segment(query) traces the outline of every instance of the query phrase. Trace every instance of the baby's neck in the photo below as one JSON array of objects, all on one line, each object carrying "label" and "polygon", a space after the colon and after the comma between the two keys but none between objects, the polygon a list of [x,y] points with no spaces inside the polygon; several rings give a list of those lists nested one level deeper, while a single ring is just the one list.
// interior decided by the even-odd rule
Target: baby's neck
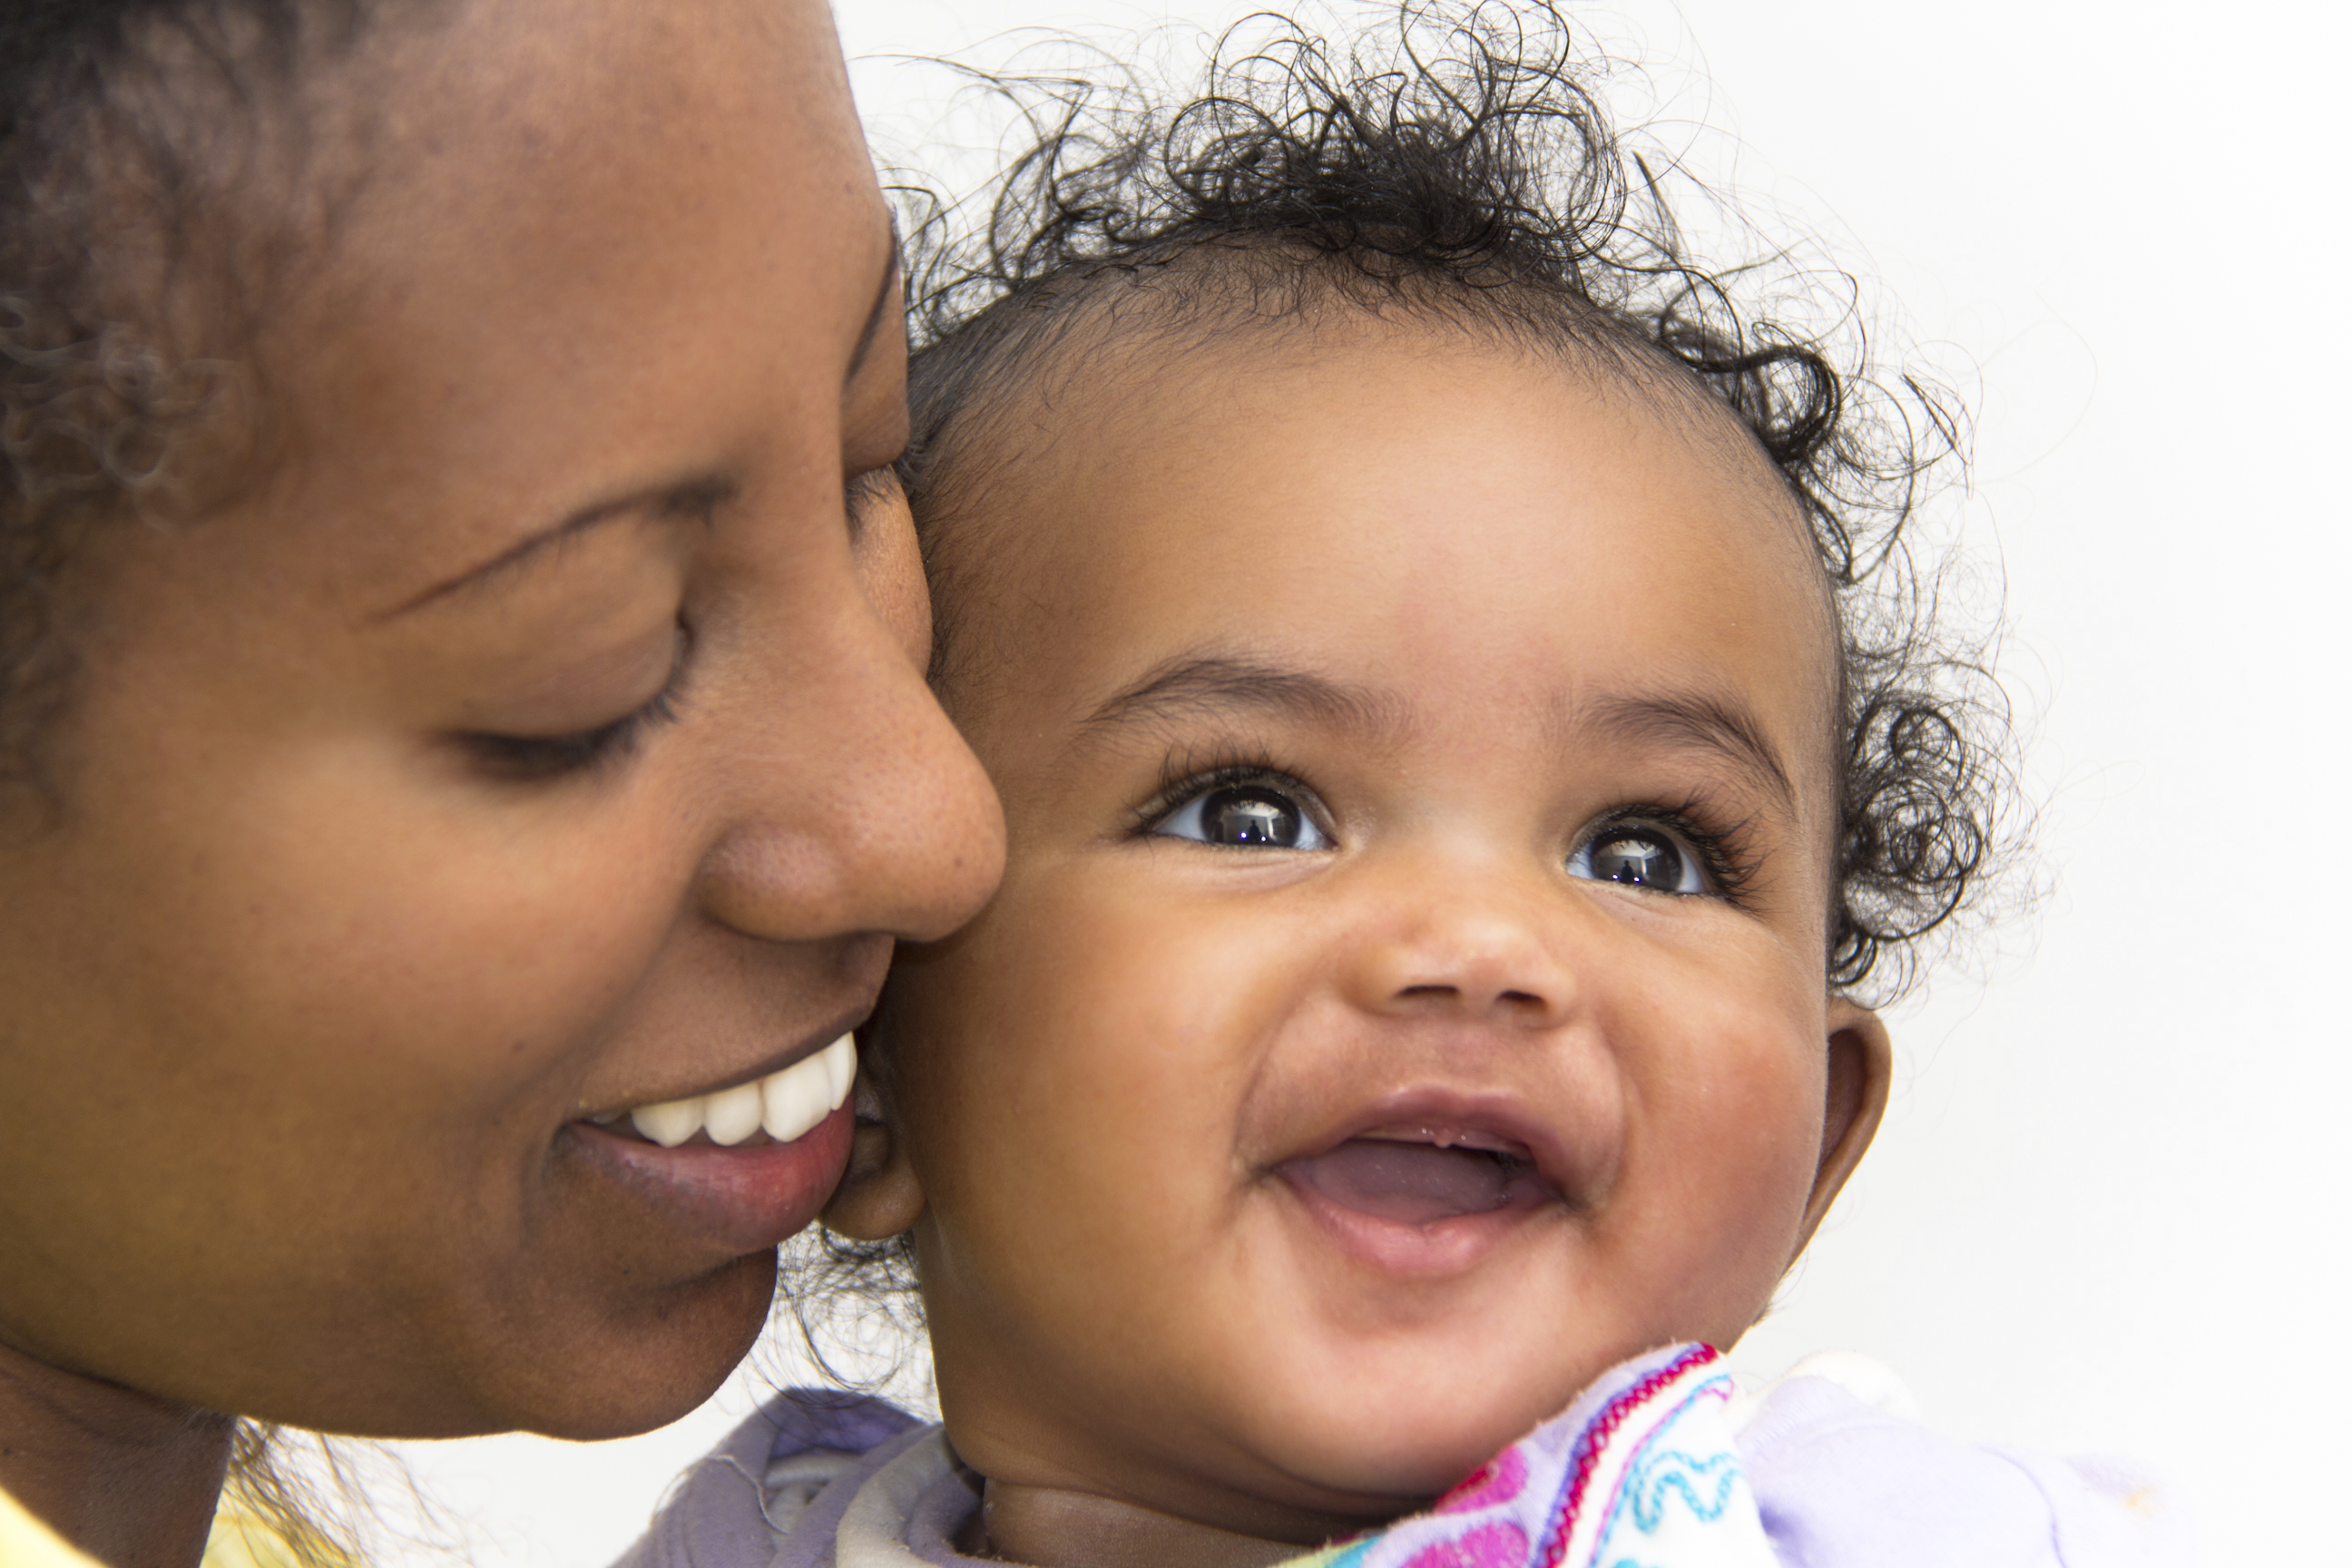
[{"label": "baby's neck", "polygon": [[1038,1568],[1263,1568],[1307,1552],[1311,1547],[1232,1532],[1097,1494],[1052,1487],[990,1482],[985,1486],[982,1509],[973,1517],[959,1546],[966,1552]]}]

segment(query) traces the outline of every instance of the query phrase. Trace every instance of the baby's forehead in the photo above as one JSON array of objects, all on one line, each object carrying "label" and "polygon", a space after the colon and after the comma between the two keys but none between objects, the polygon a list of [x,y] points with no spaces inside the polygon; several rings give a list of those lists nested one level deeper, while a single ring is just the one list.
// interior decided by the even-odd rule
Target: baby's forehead
[{"label": "baby's forehead", "polygon": [[918,492],[931,550],[945,689],[951,702],[1074,715],[1151,664],[1198,647],[1290,648],[1290,663],[1426,705],[1454,703],[1465,683],[1519,693],[1530,710],[1570,701],[1576,689],[1738,685],[1764,668],[1804,752],[1825,749],[1836,688],[1833,626],[1819,560],[1778,471],[1732,416],[1632,371],[1451,321],[1352,312],[1186,334],[1171,329],[1065,334],[1050,363],[961,429],[950,502]]},{"label": "baby's forehead", "polygon": [[[1061,326],[1040,345],[1002,353],[993,381],[934,446],[914,495],[932,572],[944,672],[965,661],[960,637],[1013,635],[1041,594],[1067,599],[1085,560],[1181,554],[1186,539],[1227,534],[1237,512],[1250,517],[1250,551],[1271,556],[1319,545],[1372,547],[1372,535],[1328,537],[1333,508],[1362,513],[1367,497],[1345,498],[1373,473],[1424,495],[1418,519],[1391,519],[1387,543],[1475,548],[1486,519],[1468,501],[1507,472],[1547,488],[1511,498],[1513,511],[1550,510],[1560,530],[1543,554],[1576,567],[1580,542],[1605,549],[1620,572],[1691,570],[1676,554],[1736,555],[1780,592],[1780,610],[1815,636],[1834,686],[1835,622],[1827,579],[1801,504],[1750,431],[1685,371],[1635,345],[1591,345],[1473,315],[1332,308],[1255,321],[1143,298]],[[1096,585],[1106,605],[1145,584],[1132,568]],[[1613,505],[1628,526],[1612,531],[1592,526]],[[1496,384],[1514,389],[1508,400],[1478,395]]]}]

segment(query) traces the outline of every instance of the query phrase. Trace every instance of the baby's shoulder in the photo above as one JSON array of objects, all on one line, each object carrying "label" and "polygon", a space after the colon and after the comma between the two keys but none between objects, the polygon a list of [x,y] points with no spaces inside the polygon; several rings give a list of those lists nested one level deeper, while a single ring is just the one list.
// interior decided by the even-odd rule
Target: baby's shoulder
[{"label": "baby's shoulder", "polygon": [[1815,1357],[1769,1383],[1740,1378],[1704,1344],[1669,1346],[1612,1368],[1563,1413],[1495,1458],[1430,1510],[1286,1568],[1612,1568],[1626,1562],[1658,1568],[2184,1568],[2192,1559],[2186,1516],[2173,1493],[2138,1468],[2118,1460],[2055,1459],[1948,1437],[1921,1424],[1900,1381],[1878,1363],[1850,1354]]},{"label": "baby's shoulder", "polygon": [[713,1563],[764,1568],[814,1568],[831,1562],[833,1537],[852,1498],[874,1473],[906,1454],[936,1426],[880,1399],[829,1388],[789,1388],[777,1394],[686,1474],[645,1535],[614,1568],[705,1568]]},{"label": "baby's shoulder", "polygon": [[1906,1388],[1891,1371],[1865,1356],[1834,1352],[1808,1358],[1779,1379],[1759,1382],[1737,1376],[1723,1413],[1729,1441],[1753,1491],[1761,1523],[1781,1562],[1830,1568],[1896,1562],[1933,1568],[1940,1564],[2013,1564],[2047,1568],[2184,1568],[2193,1559],[2187,1510],[2176,1489],[2142,1466],[2113,1457],[2050,1457],[2000,1444],[1964,1442],[1925,1425]]}]

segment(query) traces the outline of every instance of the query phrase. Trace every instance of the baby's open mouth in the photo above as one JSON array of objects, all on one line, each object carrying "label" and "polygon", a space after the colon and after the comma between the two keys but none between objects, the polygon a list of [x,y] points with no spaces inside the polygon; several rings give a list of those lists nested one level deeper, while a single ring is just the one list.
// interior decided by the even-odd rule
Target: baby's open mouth
[{"label": "baby's open mouth", "polygon": [[1350,1138],[1322,1153],[1291,1160],[1277,1168],[1282,1176],[1339,1207],[1396,1224],[1426,1226],[1462,1216],[1536,1206],[1561,1196],[1559,1188],[1539,1173],[1528,1148],[1515,1141],[1478,1131],[1433,1127],[1378,1128]]}]

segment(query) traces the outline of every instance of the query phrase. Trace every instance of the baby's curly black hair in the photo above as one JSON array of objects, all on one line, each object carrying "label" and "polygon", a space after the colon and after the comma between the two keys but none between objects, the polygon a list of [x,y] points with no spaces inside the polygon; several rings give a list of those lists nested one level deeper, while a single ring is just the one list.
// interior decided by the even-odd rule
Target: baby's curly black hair
[{"label": "baby's curly black hair", "polygon": [[[1137,87],[1062,78],[984,79],[1023,112],[1034,141],[980,198],[932,206],[910,232],[913,444],[902,469],[933,572],[943,662],[956,632],[960,572],[939,538],[986,459],[985,414],[1001,392],[1047,369],[1057,348],[1148,291],[1151,332],[1288,320],[1333,301],[1375,312],[1396,308],[1570,351],[1648,384],[1684,379],[1730,411],[1778,468],[1810,523],[1842,637],[1842,801],[1827,971],[1832,988],[1889,999],[1915,977],[1919,942],[1970,903],[1999,858],[1996,811],[2008,794],[2006,705],[1981,657],[1982,642],[1939,622],[1933,574],[1917,572],[1904,539],[1937,471],[1962,466],[1963,433],[1952,399],[1912,375],[1880,372],[1851,305],[1851,277],[1804,272],[1784,252],[1713,268],[1693,254],[1654,167],[1610,123],[1560,12],[1550,5],[1410,0],[1343,54],[1295,21],[1265,13],[1225,36],[1199,81],[1171,100]],[[1826,306],[1831,323],[1808,332],[1788,317]]]}]

